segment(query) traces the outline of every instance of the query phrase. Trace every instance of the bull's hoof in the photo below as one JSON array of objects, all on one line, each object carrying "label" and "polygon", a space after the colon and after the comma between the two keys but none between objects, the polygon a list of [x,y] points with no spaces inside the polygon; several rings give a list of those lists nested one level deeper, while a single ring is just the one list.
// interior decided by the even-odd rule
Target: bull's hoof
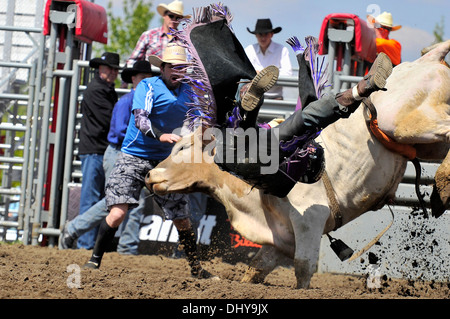
[{"label": "bull's hoof", "polygon": [[263,283],[266,276],[264,275],[263,270],[257,269],[249,266],[244,276],[241,281],[241,283],[251,283],[256,284]]},{"label": "bull's hoof", "polygon": [[193,278],[202,279],[209,279],[217,281],[220,281],[220,277],[212,274],[206,270],[202,268],[198,271],[191,271],[191,275]]},{"label": "bull's hoof", "polygon": [[444,161],[438,169],[435,176],[435,184],[433,187],[433,191],[430,199],[432,211],[432,216],[437,218],[443,214],[450,206],[450,177],[448,173],[450,170],[450,166],[448,161]]}]

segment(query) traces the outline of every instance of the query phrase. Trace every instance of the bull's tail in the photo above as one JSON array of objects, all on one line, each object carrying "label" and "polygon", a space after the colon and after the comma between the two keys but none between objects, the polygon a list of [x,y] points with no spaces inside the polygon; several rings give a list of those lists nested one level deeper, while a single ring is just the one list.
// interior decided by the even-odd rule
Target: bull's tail
[{"label": "bull's tail", "polygon": [[420,191],[420,186],[421,170],[421,166],[420,161],[416,158],[415,158],[410,161],[414,164],[414,165],[416,173],[415,184],[415,189],[417,197],[418,197],[419,203],[425,217],[428,217],[428,213],[425,205],[424,196]]}]

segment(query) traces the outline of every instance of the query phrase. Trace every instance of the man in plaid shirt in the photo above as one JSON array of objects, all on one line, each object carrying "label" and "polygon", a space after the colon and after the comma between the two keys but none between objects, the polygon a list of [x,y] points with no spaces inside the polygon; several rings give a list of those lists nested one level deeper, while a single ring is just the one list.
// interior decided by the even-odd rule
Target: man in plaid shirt
[{"label": "man in plaid shirt", "polygon": [[168,43],[173,41],[173,37],[170,33],[170,29],[177,29],[181,18],[190,18],[190,15],[184,15],[183,4],[180,0],[176,0],[168,4],[159,4],[157,7],[157,11],[163,18],[163,23],[161,27],[156,28],[143,32],[138,41],[135,48],[126,63],[127,67],[132,67],[137,60],[148,60],[149,56],[154,55],[161,57],[164,49]]}]

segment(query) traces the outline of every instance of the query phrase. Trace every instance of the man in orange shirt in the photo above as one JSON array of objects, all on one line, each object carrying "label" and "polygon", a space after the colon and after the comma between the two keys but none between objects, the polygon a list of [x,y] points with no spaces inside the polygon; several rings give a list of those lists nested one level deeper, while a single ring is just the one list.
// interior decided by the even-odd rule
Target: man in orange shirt
[{"label": "man in orange shirt", "polygon": [[383,13],[374,18],[373,16],[369,15],[367,17],[368,23],[374,26],[376,35],[376,39],[377,53],[383,52],[388,55],[391,60],[393,65],[395,66],[401,63],[401,44],[397,41],[393,39],[389,39],[389,35],[391,31],[395,31],[401,28],[401,25],[394,26],[393,23],[392,14],[387,12],[383,12]]}]

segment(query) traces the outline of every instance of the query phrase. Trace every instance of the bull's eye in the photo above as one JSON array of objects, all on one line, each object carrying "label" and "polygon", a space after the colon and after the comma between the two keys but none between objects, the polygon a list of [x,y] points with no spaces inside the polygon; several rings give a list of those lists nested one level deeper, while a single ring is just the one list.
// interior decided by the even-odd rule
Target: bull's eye
[{"label": "bull's eye", "polygon": [[178,154],[179,151],[183,149],[182,148],[180,145],[176,144],[175,145],[172,150],[172,154],[171,155],[173,156],[177,154]]},{"label": "bull's eye", "polygon": [[190,148],[190,145],[177,143],[174,147],[173,151],[173,155],[175,155],[184,150],[186,150]]}]

